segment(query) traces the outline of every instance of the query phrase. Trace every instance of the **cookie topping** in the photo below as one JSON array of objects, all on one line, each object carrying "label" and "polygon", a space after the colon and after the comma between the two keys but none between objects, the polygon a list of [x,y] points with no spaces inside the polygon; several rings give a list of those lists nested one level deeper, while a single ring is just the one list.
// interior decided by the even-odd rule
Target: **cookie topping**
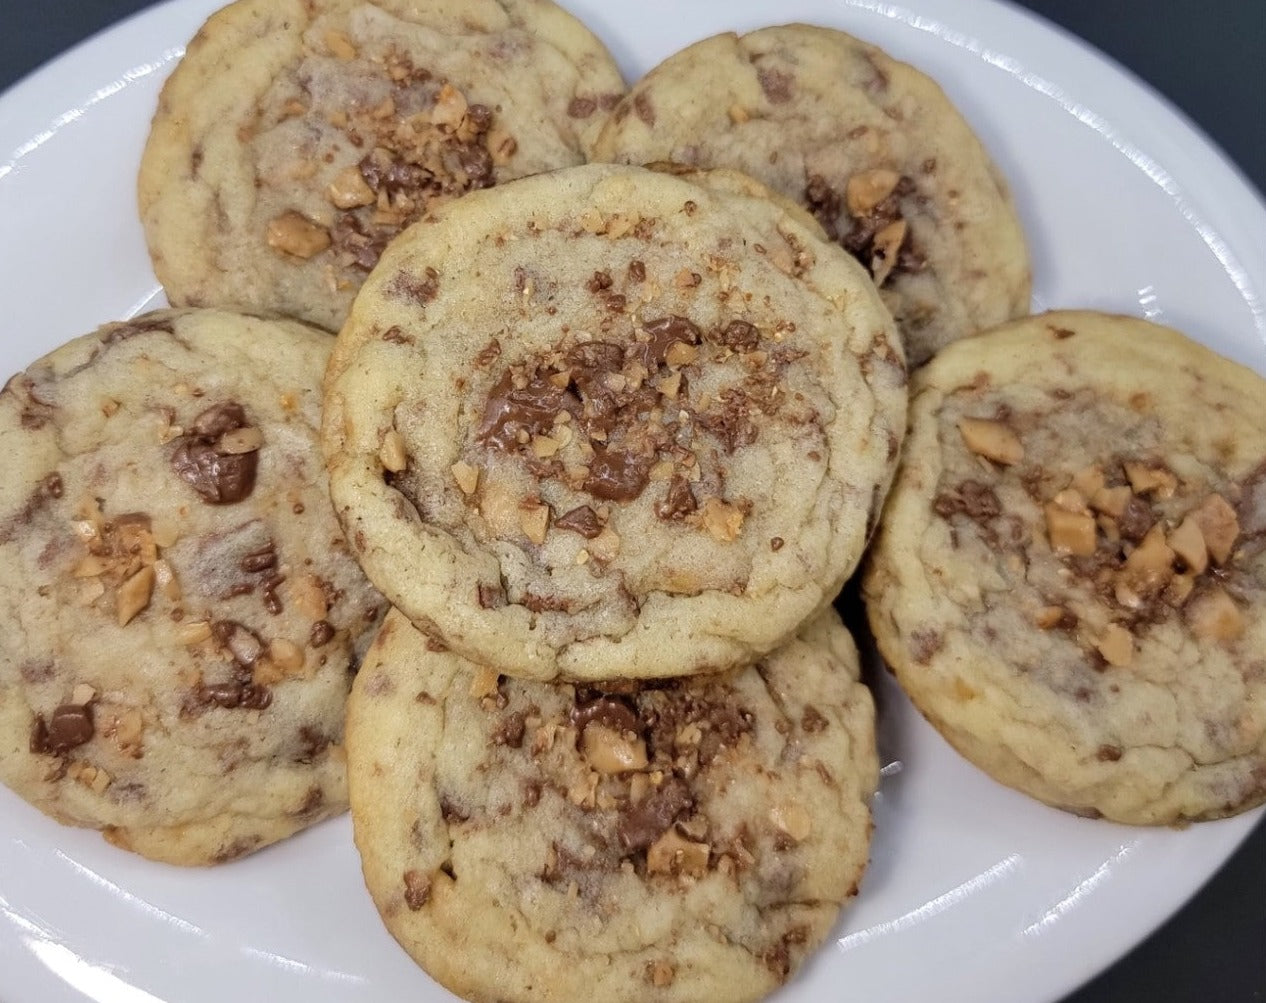
[{"label": "cookie topping", "polygon": [[[474,440],[481,446],[522,456],[533,474],[543,480],[556,480],[601,502],[628,503],[640,497],[654,480],[668,483],[654,510],[659,519],[686,523],[725,543],[737,539],[751,504],[723,498],[724,472],[719,458],[757,441],[762,418],[776,414],[785,403],[778,380],[783,368],[802,356],[773,339],[771,349],[756,325],[737,318],[706,332],[684,316],[669,315],[638,324],[626,344],[608,340],[565,340],[535,361],[513,365],[500,375],[486,397]],[[498,482],[480,488],[478,475],[457,480],[465,496],[479,492],[478,507],[490,528],[499,533],[516,525],[505,513],[544,504],[540,499],[514,500]],[[519,527],[534,543],[552,526],[596,541],[604,535],[607,516],[572,502],[561,517],[534,521],[535,535]],[[705,361],[739,375],[739,379],[704,395],[691,389]],[[614,281],[609,272],[596,272],[587,285],[604,294]],[[480,469],[464,459],[452,467],[454,475]],[[589,548],[586,554],[605,559],[602,549]],[[705,436],[711,436],[721,447],[708,446]]]},{"label": "cookie topping", "polygon": [[668,830],[679,817],[694,808],[694,799],[685,781],[672,776],[637,805],[622,814],[617,827],[617,833],[621,846],[628,851],[647,849]]},{"label": "cookie topping", "polygon": [[[495,168],[508,162],[517,150],[516,140],[495,123],[493,109],[469,99],[449,82],[435,82],[429,72],[414,67],[406,57],[392,50],[385,57],[364,59],[362,64],[387,77],[388,90],[382,100],[335,109],[312,109],[296,101],[293,114],[314,118],[314,127],[338,130],[327,160],[340,148],[367,150],[357,162],[336,170],[323,192],[331,210],[323,224],[320,213],[308,216],[291,207],[268,222],[267,245],[282,254],[306,261],[329,250],[341,267],[362,271],[371,270],[389,241],[404,228],[449,198],[495,184]],[[352,60],[356,51],[342,34],[333,33],[346,42]],[[314,174],[310,163],[293,169]]]},{"label": "cookie topping", "polygon": [[844,199],[824,176],[813,174],[807,178],[803,201],[831,239],[839,244],[870,271],[877,285],[882,286],[893,272],[917,272],[926,266],[922,254],[912,245],[907,221],[903,218],[902,201],[915,195],[915,183],[908,177],[886,168],[873,168],[853,175],[845,182]]},{"label": "cookie topping", "polygon": [[589,505],[582,505],[571,510],[554,520],[553,524],[556,528],[577,533],[586,539],[593,540],[602,532],[602,525],[597,515]]},{"label": "cookie topping", "polygon": [[971,451],[997,463],[1004,465],[1012,465],[1020,462],[1024,457],[1024,449],[1019,439],[1010,427],[1000,421],[968,417],[959,420],[958,427],[964,442]]},{"label": "cookie topping", "polygon": [[55,709],[46,723],[43,715],[37,715],[34,722],[30,742],[31,753],[59,756],[90,741],[95,733],[93,713],[90,702],[80,703],[63,704]]},{"label": "cookie topping", "polygon": [[259,429],[248,426],[243,406],[232,401],[215,405],[199,414],[190,427],[190,433],[178,439],[170,461],[175,472],[205,501],[211,504],[230,504],[242,501],[254,490],[258,460],[258,452],[264,442]]}]

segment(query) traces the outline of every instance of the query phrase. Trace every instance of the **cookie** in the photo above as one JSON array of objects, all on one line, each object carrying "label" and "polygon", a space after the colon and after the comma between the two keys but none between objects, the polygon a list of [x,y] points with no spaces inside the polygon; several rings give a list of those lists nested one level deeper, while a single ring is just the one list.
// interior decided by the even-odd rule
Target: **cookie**
[{"label": "cookie", "polygon": [[826,937],[842,905],[856,893],[868,856],[871,822],[868,804],[878,781],[872,697],[858,679],[857,651],[833,611],[823,614],[794,640],[754,666],[715,676],[592,687],[514,681],[439,650],[393,610],[371,648],[349,701],[347,748],[354,832],[370,894],[394,938],[439,982],[469,1000],[747,1001],[761,998],[787,979]]},{"label": "cookie", "polygon": [[950,347],[913,380],[910,437],[864,579],[864,599],[879,648],[917,708],[968,758],[1002,782],[1060,808],[1130,823],[1165,824],[1230,815],[1266,801],[1266,428],[1261,419],[1264,380],[1168,329],[1138,319],[1067,311],[1034,317]]},{"label": "cookie", "polygon": [[354,666],[384,605],[355,565],[331,510],[318,443],[319,381],[332,339],[316,329],[213,311],[163,311],[99,329],[52,352],[10,380],[0,395],[0,441],[8,458],[0,502],[0,781],[61,823],[100,829],[111,842],[149,857],[181,864],[210,864],[251,852],[346,808],[346,777],[341,745],[343,710]]},{"label": "cookie", "polygon": [[327,387],[323,434],[336,510],[368,576],[415,625],[465,657],[517,677],[585,679],[668,676],[729,668],[772,650],[832,598],[855,565],[891,477],[904,428],[906,376],[893,323],[857,263],[765,198],[708,189],[641,168],[597,164],[515,182],[450,203],[434,222],[413,228],[394,243],[366,283],[339,338]]},{"label": "cookie", "polygon": [[139,206],[154,269],[173,305],[222,306],[293,316],[333,330],[341,325],[354,294],[386,244],[403,228],[448,199],[517,177],[581,163],[601,122],[625,88],[617,68],[600,41],[573,17],[547,0],[422,0],[408,4],[397,0],[237,0],[203,25],[163,90],[139,171]]},{"label": "cookie", "polygon": [[707,167],[724,166],[743,170],[812,211],[832,237],[869,269],[901,329],[910,365],[919,365],[946,344],[1028,312],[1031,280],[1025,239],[1005,181],[965,120],[933,80],[875,47],[834,29],[788,24],[738,36],[729,32],[701,41],[669,57],[636,83],[614,112],[597,141],[593,159],[635,163],[666,160]]}]

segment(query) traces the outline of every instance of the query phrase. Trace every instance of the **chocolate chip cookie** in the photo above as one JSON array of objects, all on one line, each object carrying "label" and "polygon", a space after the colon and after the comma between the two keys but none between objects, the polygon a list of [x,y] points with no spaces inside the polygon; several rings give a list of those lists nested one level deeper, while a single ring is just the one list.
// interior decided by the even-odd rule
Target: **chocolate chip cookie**
[{"label": "chocolate chip cookie", "polygon": [[165,311],[108,326],[59,348],[10,380],[0,395],[0,436],[8,463],[0,494],[0,779],[35,806],[64,823],[101,829],[109,841],[152,858],[186,865],[224,861],[273,842],[347,807],[341,720],[353,668],[383,605],[359,571],[330,508],[318,443],[319,381],[332,339],[316,329],[212,311]]},{"label": "chocolate chip cookie", "polygon": [[327,389],[324,433],[336,511],[369,577],[420,629],[471,660],[523,677],[588,679],[671,676],[729,668],[772,650],[832,598],[855,565],[892,475],[904,427],[906,378],[897,334],[872,285],[852,258],[764,198],[706,188],[641,168],[595,164],[519,181],[458,200],[393,244],[363,289],[340,336]]},{"label": "chocolate chip cookie", "polygon": [[919,365],[945,344],[1028,312],[1031,278],[1025,239],[1006,184],[968,124],[933,80],[875,47],[834,29],[788,24],[738,36],[729,32],[697,43],[669,57],[632,87],[597,140],[593,159],[637,163],[666,160],[707,167],[728,166],[745,171],[814,212],[832,238],[867,267],[897,320],[911,365]]},{"label": "chocolate chip cookie", "polygon": [[719,675],[652,682],[573,686],[511,680],[442,651],[393,610],[371,648],[349,701],[347,749],[354,830],[368,888],[390,932],[435,979],[470,1001],[599,1000],[619,1001],[757,1000],[785,981],[826,937],[842,905],[855,894],[867,861],[871,824],[868,802],[878,780],[872,697],[858,679],[857,649],[833,612],[827,611],[788,644],[754,666]]},{"label": "chocolate chip cookie", "polygon": [[1054,806],[1130,823],[1163,824],[1230,815],[1266,801],[1266,432],[1261,409],[1266,381],[1168,329],[1138,319],[1068,311],[1034,317],[953,346],[922,370],[914,381],[910,438],[863,584],[868,614],[879,648],[916,705],[961,752],[996,778]]},{"label": "chocolate chip cookie", "polygon": [[140,170],[139,204],[154,268],[173,305],[222,306],[293,316],[337,330],[357,289],[387,243],[402,229],[448,199],[520,176],[580,163],[600,124],[625,88],[619,72],[601,42],[573,17],[547,0],[423,0],[407,4],[397,0],[239,0],[213,16],[199,31],[162,93]]}]

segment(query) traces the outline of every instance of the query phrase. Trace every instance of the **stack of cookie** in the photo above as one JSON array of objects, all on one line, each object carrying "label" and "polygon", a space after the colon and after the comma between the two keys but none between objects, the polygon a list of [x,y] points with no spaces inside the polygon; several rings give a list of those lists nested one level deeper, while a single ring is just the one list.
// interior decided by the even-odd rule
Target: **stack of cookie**
[{"label": "stack of cookie", "polygon": [[878,780],[873,708],[850,637],[828,606],[856,565],[893,473],[906,417],[906,375],[894,326],[862,268],[799,213],[780,207],[753,181],[593,164],[465,196],[393,242],[357,296],[326,379],[324,438],[335,510],[366,572],[396,607],[362,667],[350,702],[347,740],[353,819],[369,888],[394,934],[439,981],[474,999],[575,998],[598,980],[605,998],[757,998],[777,986],[828,933],[841,903],[855,893],[869,850],[869,798]]}]

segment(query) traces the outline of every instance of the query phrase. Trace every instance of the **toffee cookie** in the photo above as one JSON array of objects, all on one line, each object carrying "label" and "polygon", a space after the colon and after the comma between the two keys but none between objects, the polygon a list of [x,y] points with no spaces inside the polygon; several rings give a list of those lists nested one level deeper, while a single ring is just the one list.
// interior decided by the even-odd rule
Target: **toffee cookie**
[{"label": "toffee cookie", "polygon": [[898,337],[870,282],[853,260],[765,198],[715,191],[641,168],[597,164],[524,180],[451,203],[433,222],[414,227],[394,243],[364,287],[340,336],[327,386],[324,437],[336,510],[367,574],[418,627],[464,656],[517,677],[590,679],[681,675],[732,667],[773,649],[833,597],[855,565],[889,483],[904,428],[906,381]]},{"label": "toffee cookie", "polygon": [[619,72],[602,44],[573,17],[547,0],[465,0],[239,0],[214,15],[201,29],[163,90],[139,174],[140,210],[156,274],[176,306],[225,306],[288,315],[337,330],[361,282],[398,231],[451,198],[517,177],[581,163],[600,123],[625,89]]},{"label": "toffee cookie", "polygon": [[911,365],[919,365],[945,344],[1028,312],[1031,270],[1025,240],[1005,182],[966,122],[934,81],[879,49],[834,29],[789,24],[737,36],[730,32],[701,41],[671,56],[639,81],[615,110],[598,139],[593,159],[634,163],[667,160],[706,167],[726,166],[743,170],[812,211],[830,235],[868,268],[899,325]]},{"label": "toffee cookie", "polygon": [[708,677],[579,687],[510,680],[440,650],[393,610],[372,647],[349,700],[348,759],[354,830],[368,888],[392,936],[438,981],[469,1000],[745,1001],[761,998],[787,979],[826,937],[842,905],[855,894],[868,858],[871,824],[868,804],[878,780],[872,697],[858,679],[857,651],[833,611],[822,614],[795,639],[754,666]]},{"label": "toffee cookie", "polygon": [[68,342],[9,381],[0,397],[0,438],[7,465],[0,498],[0,781],[62,823],[101,829],[111,842],[149,857],[181,864],[215,863],[252,851],[347,808],[341,720],[353,668],[383,605],[350,555],[330,507],[317,438],[320,374],[333,339],[296,323],[263,321],[214,311],[161,311]]},{"label": "toffee cookie", "polygon": [[1266,801],[1266,431],[1261,416],[1264,380],[1166,328],[1124,317],[1066,311],[1027,319],[947,349],[914,380],[910,437],[864,580],[864,599],[879,648],[913,702],[962,753],[994,777],[1054,806],[1131,823],[1164,824],[1229,815]]}]

